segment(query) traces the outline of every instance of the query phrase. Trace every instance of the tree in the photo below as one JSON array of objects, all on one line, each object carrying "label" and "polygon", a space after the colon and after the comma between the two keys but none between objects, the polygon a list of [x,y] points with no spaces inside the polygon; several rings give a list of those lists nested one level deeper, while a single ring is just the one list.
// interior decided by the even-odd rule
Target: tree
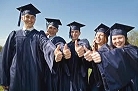
[{"label": "tree", "polygon": [[0,44],[0,53],[2,50],[2,46]]},{"label": "tree", "polygon": [[128,39],[129,43],[134,45],[137,46],[138,46],[138,31],[134,30],[135,31],[131,31],[128,35]]}]

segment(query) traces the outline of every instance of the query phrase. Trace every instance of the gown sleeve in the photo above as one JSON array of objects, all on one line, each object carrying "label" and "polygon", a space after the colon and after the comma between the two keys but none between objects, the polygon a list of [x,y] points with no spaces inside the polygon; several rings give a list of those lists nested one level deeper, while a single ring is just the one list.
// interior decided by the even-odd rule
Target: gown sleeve
[{"label": "gown sleeve", "polygon": [[12,31],[9,35],[3,48],[2,53],[2,61],[0,65],[1,65],[1,73],[2,71],[0,78],[1,76],[1,83],[0,84],[4,86],[9,86],[10,82],[10,69],[13,57],[14,57],[14,51],[15,53],[14,48],[14,43],[15,45],[14,37],[16,32],[14,31]]},{"label": "gown sleeve", "polygon": [[43,31],[40,31],[40,47],[44,54],[44,59],[45,57],[46,62],[48,65],[50,69],[51,70],[52,70],[54,57],[54,51],[56,48],[56,47],[47,37]]},{"label": "gown sleeve", "polygon": [[137,54],[138,52],[136,48],[132,47],[125,47],[123,48],[118,48],[111,50],[107,52],[101,52],[101,53],[99,52],[101,56],[102,61],[99,65],[99,68],[102,73],[102,78],[105,78],[108,88],[112,91],[113,90],[117,90],[123,87],[130,82],[133,77],[134,79],[134,77],[138,71],[138,54]]}]

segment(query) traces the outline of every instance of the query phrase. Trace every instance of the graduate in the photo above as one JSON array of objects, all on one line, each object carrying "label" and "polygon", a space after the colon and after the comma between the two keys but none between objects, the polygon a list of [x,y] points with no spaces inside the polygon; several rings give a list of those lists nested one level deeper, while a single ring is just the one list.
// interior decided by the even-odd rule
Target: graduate
[{"label": "graduate", "polygon": [[52,70],[52,91],[67,91],[68,88],[69,90],[69,85],[66,85],[67,78],[69,77],[68,74],[69,74],[68,70],[69,70],[66,63],[71,56],[71,53],[68,47],[67,46],[66,42],[62,37],[58,36],[57,37],[57,33],[59,30],[59,25],[62,25],[60,20],[58,19],[45,18],[47,22],[46,25],[47,25],[47,29],[46,34],[47,36],[52,42],[55,46],[60,46],[60,50],[64,56],[65,57],[61,59],[63,60],[57,61],[54,60],[54,62]]},{"label": "graduate", "polygon": [[94,62],[98,64],[99,69],[101,73],[102,78],[104,83],[105,90],[112,91],[138,91],[138,78],[137,80],[138,74],[138,47],[131,45],[127,40],[127,33],[134,28],[134,27],[117,23],[115,23],[110,29],[111,44],[113,49],[106,52],[96,52],[91,55]]},{"label": "graduate", "polygon": [[[108,31],[109,27],[104,24],[101,23],[94,31],[96,32],[95,35],[95,37],[93,41],[92,48],[92,50],[91,52],[90,50],[89,52],[87,51],[84,55],[84,56],[87,60],[87,55],[93,51],[102,51],[100,52],[106,51],[107,51],[107,50],[109,47],[108,43],[107,45],[108,39],[108,37],[110,33],[110,31]],[[101,75],[97,66],[97,64],[92,61],[91,60],[92,71],[89,78],[90,91],[105,91],[104,89],[103,82],[101,76]],[[107,47],[106,50],[105,49],[104,47]]]},{"label": "graduate", "polygon": [[57,52],[60,52],[47,37],[43,31],[37,31],[34,27],[34,26],[36,19],[36,14],[40,13],[40,11],[35,7],[31,4],[27,4],[16,9],[20,11],[18,26],[20,26],[20,20],[24,21],[23,22],[23,28],[19,30],[15,31],[12,31],[9,35],[6,41],[5,45],[3,49],[2,58],[2,67],[1,84],[6,91],[6,89],[9,91],[49,91],[50,87],[48,87],[48,80],[46,84],[45,80],[45,75],[46,77],[45,71],[52,70],[53,64],[53,60],[59,61],[62,59],[62,55],[59,53]]},{"label": "graduate", "polygon": [[69,61],[68,60],[68,64],[70,75],[70,90],[67,91],[88,91],[88,64],[87,66],[88,62],[84,59],[83,55],[85,51],[83,47],[85,46],[86,48],[90,49],[90,47],[89,43],[87,39],[79,39],[80,33],[81,35],[80,28],[85,26],[85,25],[74,21],[74,22],[71,23],[66,26],[69,26],[70,27],[69,36],[71,39],[71,40],[68,44],[69,49],[70,47],[71,53],[71,57]]}]

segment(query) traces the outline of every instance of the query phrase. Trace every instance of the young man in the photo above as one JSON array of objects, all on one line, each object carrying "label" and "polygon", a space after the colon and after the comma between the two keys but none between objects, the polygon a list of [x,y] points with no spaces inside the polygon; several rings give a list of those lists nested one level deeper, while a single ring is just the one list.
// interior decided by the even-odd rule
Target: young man
[{"label": "young man", "polygon": [[[50,70],[52,69],[54,56],[55,56],[55,60],[59,61],[62,59],[62,55],[58,48],[56,48],[50,40],[46,37],[44,32],[42,31],[38,31],[34,28],[34,24],[36,20],[36,14],[40,13],[40,11],[31,4],[27,4],[29,5],[22,6],[18,8],[16,8],[20,11],[20,15],[18,25],[20,25],[20,20],[24,21],[23,22],[23,28],[19,30],[15,31],[12,31],[8,37],[8,38],[3,49],[2,60],[2,75],[1,82],[0,84],[5,88],[3,89],[7,89],[10,91],[49,91],[49,87],[46,85],[50,83],[46,83],[45,80],[45,71]],[[53,54],[56,53],[55,55]]]},{"label": "young man", "polygon": [[86,46],[89,50],[90,48],[90,47],[89,43],[87,39],[79,39],[80,33],[81,35],[80,28],[84,26],[86,26],[77,22],[73,22],[69,24],[68,25],[66,25],[70,27],[69,36],[71,39],[71,40],[68,44],[69,49],[70,47],[71,53],[71,57],[68,62],[68,65],[70,74],[70,78],[68,83],[71,85],[69,85],[70,87],[71,88],[66,91],[88,91],[88,67],[87,62],[83,57],[83,55],[85,51],[83,47]]},{"label": "young man", "polygon": [[60,46],[60,51],[63,53],[64,57],[61,61],[55,61],[54,59],[54,62],[52,70],[52,91],[66,91],[66,89],[68,89],[66,84],[65,84],[67,80],[68,74],[68,68],[66,62],[71,57],[71,53],[65,41],[62,37],[58,36],[57,37],[57,33],[59,29],[59,25],[62,25],[60,20],[59,19],[55,19],[45,18],[47,22],[47,30],[46,34],[47,36],[52,42],[55,46]]}]

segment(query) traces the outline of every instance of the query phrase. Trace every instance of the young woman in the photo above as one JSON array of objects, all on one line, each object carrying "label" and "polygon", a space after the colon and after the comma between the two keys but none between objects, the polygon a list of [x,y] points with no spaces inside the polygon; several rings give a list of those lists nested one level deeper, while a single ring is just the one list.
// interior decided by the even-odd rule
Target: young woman
[{"label": "young woman", "polygon": [[138,86],[137,80],[138,74],[138,47],[132,45],[128,43],[127,38],[127,32],[128,32],[134,28],[135,27],[133,27],[126,25],[116,23],[110,28],[111,40],[113,42],[111,42],[113,49],[109,51],[105,52],[96,52],[91,55],[94,62],[99,64],[98,65],[100,71],[102,75],[102,78],[105,84],[104,83],[105,90],[114,91],[138,91],[137,85]]},{"label": "young woman", "polygon": [[[108,43],[107,45],[108,39],[108,35],[109,37],[110,32],[108,31],[109,27],[103,24],[100,24],[94,31],[96,32],[95,37],[95,39],[93,41],[92,50],[95,51],[102,51],[100,52],[107,51],[104,47],[108,47],[109,49]],[[92,67],[92,71],[89,78],[90,91],[106,91],[104,89],[103,82],[101,76],[101,75],[97,66],[97,64],[92,61],[93,62],[90,62]],[[84,54],[86,55],[87,53]],[[87,56],[85,56],[83,56],[85,57]]]}]

